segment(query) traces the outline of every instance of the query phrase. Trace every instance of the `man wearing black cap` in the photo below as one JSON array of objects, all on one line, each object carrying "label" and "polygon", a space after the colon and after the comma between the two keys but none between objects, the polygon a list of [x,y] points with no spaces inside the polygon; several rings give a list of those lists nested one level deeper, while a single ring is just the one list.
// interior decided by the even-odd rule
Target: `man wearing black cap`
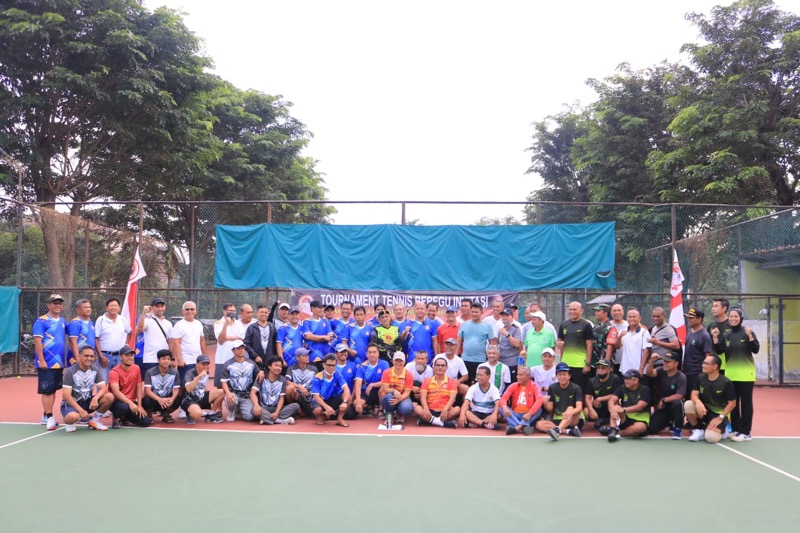
[{"label": "man wearing black cap", "polygon": [[333,352],[330,343],[334,336],[329,320],[323,316],[323,303],[317,300],[311,300],[310,305],[312,316],[303,322],[302,328],[304,336],[306,349],[309,350],[310,363],[320,363],[326,354]]},{"label": "man wearing black cap", "polygon": [[169,350],[169,338],[172,332],[172,323],[165,317],[166,303],[162,298],[157,297],[152,300],[150,305],[144,305],[136,327],[136,336],[143,332],[144,344],[142,356],[142,372],[146,374],[149,369],[159,366],[157,354],[160,350]]},{"label": "man wearing black cap", "polygon": [[640,383],[642,375],[638,370],[630,369],[623,374],[624,384],[616,389],[609,400],[609,410],[611,414],[611,426],[607,436],[609,442],[615,442],[623,437],[634,437],[646,435],[650,419],[651,392],[647,386]]},{"label": "man wearing black cap", "polygon": [[252,360],[248,358],[244,341],[234,341],[233,348],[233,357],[226,362],[223,366],[221,378],[221,386],[224,393],[224,402],[227,412],[227,422],[233,422],[237,416],[246,421],[254,420],[253,409],[253,404],[250,399],[250,392],[259,374],[259,368]]},{"label": "man wearing black cap", "polygon": [[576,437],[582,437],[581,429],[584,423],[583,412],[583,403],[584,397],[581,387],[569,380],[572,373],[571,368],[567,363],[561,362],[556,365],[556,374],[557,382],[551,385],[548,391],[548,395],[543,399],[543,409],[548,413],[547,417],[536,422],[535,429],[547,433],[553,441],[558,441],[563,432]]},{"label": "man wearing black cap", "polygon": [[687,394],[697,382],[702,371],[702,363],[707,356],[714,354],[713,344],[710,334],[703,326],[704,312],[691,307],[684,315],[688,322],[687,333],[683,358],[683,371],[687,380]]},{"label": "man wearing black cap", "polygon": [[[681,440],[681,433],[684,419],[683,406],[687,391],[687,383],[686,376],[678,370],[678,363],[680,359],[680,353],[672,351],[668,351],[662,355],[652,353],[646,369],[647,376],[655,379],[656,387],[662,397],[655,403],[655,409],[651,417],[648,429],[649,434],[656,434],[666,428],[671,426],[674,440]],[[655,364],[661,358],[663,367],[656,369]]]},{"label": "man wearing black cap", "polygon": [[593,307],[596,324],[593,329],[592,366],[596,367],[597,362],[602,359],[610,362],[613,361],[613,355],[615,348],[616,339],[618,335],[617,329],[613,326],[609,318],[610,305],[602,303]]},{"label": "man wearing black cap", "polygon": [[451,306],[446,309],[445,318],[445,323],[440,326],[437,330],[437,340],[438,344],[437,351],[439,353],[444,353],[446,348],[445,343],[447,339],[457,339],[459,327],[458,316],[458,308],[454,306]]},{"label": "man wearing black cap", "polygon": [[[223,391],[219,389],[208,390],[210,359],[203,354],[198,356],[194,365],[186,372],[184,380],[184,388],[186,392],[181,408],[187,413],[186,423],[192,425],[203,416],[207,422],[222,423],[223,419],[216,413],[221,410],[223,398]],[[204,415],[203,411],[212,411]]]},{"label": "man wearing black cap", "polygon": [[172,365],[174,358],[169,350],[161,350],[157,353],[158,361],[158,366],[147,371],[144,377],[144,396],[142,404],[148,413],[160,412],[164,423],[171,424],[175,422],[171,415],[180,406],[181,400],[181,382],[178,372]]},{"label": "man wearing black cap", "polygon": [[607,358],[602,358],[595,363],[596,372],[596,376],[590,379],[588,387],[585,393],[585,409],[587,420],[594,421],[595,429],[599,429],[610,424],[611,415],[609,409],[609,401],[614,392],[623,384],[622,379],[611,371],[612,363]]},{"label": "man wearing black cap", "polygon": [[32,332],[36,357],[35,362],[38,380],[38,392],[41,396],[41,403],[43,407],[43,414],[41,422],[49,430],[55,430],[58,426],[53,414],[56,391],[62,389],[63,372],[66,365],[67,340],[65,319],[61,316],[64,301],[60,294],[50,294],[47,305],[48,312],[37,318],[33,326]]},{"label": "man wearing black cap", "polygon": [[141,427],[149,427],[152,422],[143,405],[143,384],[139,367],[134,364],[134,350],[126,344],[120,351],[120,364],[110,370],[108,381],[110,391],[114,397],[114,401],[111,407],[113,418],[112,429],[119,429],[124,423],[131,423]]}]

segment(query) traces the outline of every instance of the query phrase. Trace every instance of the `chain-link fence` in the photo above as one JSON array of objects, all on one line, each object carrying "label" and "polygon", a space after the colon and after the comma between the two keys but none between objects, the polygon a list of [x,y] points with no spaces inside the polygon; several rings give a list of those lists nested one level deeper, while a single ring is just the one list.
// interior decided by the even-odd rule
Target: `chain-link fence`
[{"label": "chain-link fence", "polygon": [[[214,290],[215,230],[218,224],[303,223],[326,207],[318,202],[95,203],[48,208],[25,205],[20,219],[17,202],[5,199],[0,231],[0,284],[21,287],[21,334],[29,332],[35,318],[46,312],[45,296],[55,290],[71,301],[89,297],[97,314],[102,312],[106,299],[113,296],[123,300],[134,248],[141,235],[140,253],[148,276],[140,281],[140,303],[147,303],[155,294],[168,300],[168,313],[178,315],[181,302],[191,299],[198,304],[199,317],[208,322],[220,317],[223,302],[269,304],[277,298],[287,299],[289,287],[247,291]],[[800,208],[705,205],[585,204],[508,202],[509,207],[523,208],[528,224],[554,224],[615,221],[616,225],[616,289],[604,293],[568,291],[521,294],[520,300],[539,299],[554,322],[563,319],[568,302],[616,301],[639,308],[646,320],[653,306],[669,307],[668,292],[672,274],[672,249],[676,249],[685,278],[684,293],[686,304],[709,310],[711,297],[723,295],[744,307],[747,318],[758,321],[768,339],[758,374],[761,378],[778,381],[787,375],[800,381],[800,345],[786,340],[800,320],[800,312],[791,299],[782,304],[779,323],[777,305],[779,296],[800,294]],[[406,222],[406,207],[417,202],[387,202],[386,210],[399,213],[400,222]],[[481,219],[481,205],[474,202],[459,206]],[[14,367],[18,356],[5,355],[3,369]],[[442,209],[459,209],[458,203],[442,203]],[[74,314],[69,304],[64,310],[69,318]],[[784,366],[777,367],[778,355]],[[432,202],[419,202],[429,208]]]}]

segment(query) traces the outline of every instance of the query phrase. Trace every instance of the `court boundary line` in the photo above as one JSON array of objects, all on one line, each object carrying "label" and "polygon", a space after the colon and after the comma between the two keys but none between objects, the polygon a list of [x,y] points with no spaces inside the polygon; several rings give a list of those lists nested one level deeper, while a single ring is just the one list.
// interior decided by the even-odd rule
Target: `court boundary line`
[{"label": "court boundary line", "polygon": [[6,444],[0,445],[0,450],[34,439],[51,434],[55,433],[63,428],[59,426],[56,430],[48,431],[31,436]]},{"label": "court boundary line", "polygon": [[753,462],[769,469],[773,471],[789,478],[795,481],[800,482],[800,477],[795,476],[785,471],[740,451],[730,447],[722,443],[716,443],[716,445],[728,451],[738,455]]}]

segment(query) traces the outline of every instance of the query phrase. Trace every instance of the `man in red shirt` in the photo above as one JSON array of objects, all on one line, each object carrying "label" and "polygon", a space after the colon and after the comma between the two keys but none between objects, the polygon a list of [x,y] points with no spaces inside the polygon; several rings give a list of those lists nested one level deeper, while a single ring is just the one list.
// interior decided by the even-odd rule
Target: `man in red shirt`
[{"label": "man in red shirt", "polygon": [[445,344],[446,339],[453,338],[458,338],[458,332],[460,324],[458,323],[457,308],[453,306],[447,308],[446,313],[446,322],[437,329],[437,346],[434,348],[437,350],[437,354],[445,353],[446,349]]},{"label": "man in red shirt", "polygon": [[142,405],[143,395],[143,384],[139,366],[134,364],[134,350],[128,346],[124,346],[120,351],[120,364],[109,371],[109,386],[114,399],[111,409],[113,417],[112,429],[119,429],[126,421],[141,427],[149,427],[153,422]]},{"label": "man in red shirt", "polygon": [[500,402],[507,422],[506,435],[512,435],[520,431],[528,435],[533,434],[535,422],[541,417],[543,400],[538,386],[531,378],[531,369],[523,365],[519,365],[517,373],[517,382],[510,385],[503,395]]}]

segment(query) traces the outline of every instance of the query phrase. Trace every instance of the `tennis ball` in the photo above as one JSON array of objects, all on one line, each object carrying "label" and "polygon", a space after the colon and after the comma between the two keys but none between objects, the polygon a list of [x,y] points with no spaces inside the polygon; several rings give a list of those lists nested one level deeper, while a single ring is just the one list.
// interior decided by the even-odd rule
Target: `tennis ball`
[{"label": "tennis ball", "polygon": [[720,442],[722,438],[722,436],[720,432],[712,431],[706,431],[705,434],[705,441],[714,444]]},{"label": "tennis ball", "polygon": [[17,377],[16,375],[16,379],[20,380],[21,378],[22,377],[18,375]]}]

